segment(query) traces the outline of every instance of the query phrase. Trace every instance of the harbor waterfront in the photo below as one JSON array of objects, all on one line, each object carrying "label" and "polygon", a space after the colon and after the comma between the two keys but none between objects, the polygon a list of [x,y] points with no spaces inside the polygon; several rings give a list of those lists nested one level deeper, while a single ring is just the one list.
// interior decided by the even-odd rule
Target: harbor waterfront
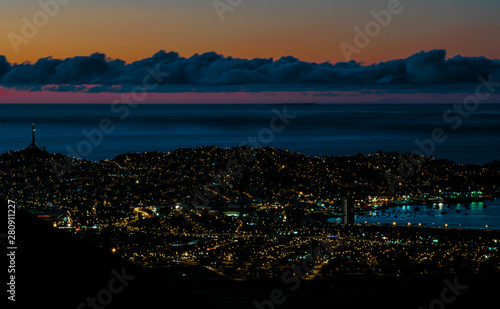
[{"label": "harbor waterfront", "polygon": [[0,245],[4,250],[4,308],[96,309],[147,309],[176,307],[214,309],[453,309],[489,308],[500,301],[500,31],[500,1],[418,1],[376,0],[364,1],[122,0],[2,0],[0,6],[3,43],[0,53],[0,204],[5,228],[0,230]]},{"label": "harbor waterfront", "polygon": [[[235,147],[248,140],[253,140],[275,115],[275,110],[292,115],[283,129],[272,137],[252,146],[270,146],[283,151],[270,150],[261,152],[268,160],[281,162],[279,172],[284,173],[287,160],[298,160],[290,167],[290,176],[297,177],[292,171],[298,171],[324,184],[317,188],[319,196],[329,192],[328,198],[338,198],[347,193],[353,185],[349,180],[353,172],[363,177],[367,173],[379,179],[375,181],[369,177],[361,182],[369,185],[363,195],[381,196],[387,188],[378,186],[388,183],[383,174],[389,169],[398,170],[399,154],[390,152],[408,153],[416,149],[417,141],[425,141],[434,128],[444,126],[442,114],[449,106],[445,104],[428,105],[424,110],[421,105],[405,104],[348,104],[326,105],[307,104],[213,105],[139,105],[122,121],[109,105],[23,105],[1,104],[0,154],[34,145],[51,153],[74,156],[68,149],[78,150],[80,144],[94,142],[82,157],[91,165],[104,166],[116,156],[137,153],[133,157],[142,158],[139,153],[160,151],[166,153],[159,159],[170,169],[171,160],[191,160],[178,162],[181,166],[197,164],[216,148],[201,148],[185,157],[176,155],[204,145],[214,145],[222,148],[214,152],[231,153],[228,147]],[[448,174],[444,177],[435,175],[433,189],[426,187],[427,178],[416,179],[396,195],[423,190],[437,196],[436,188],[456,187],[457,191],[464,192],[482,189],[488,170],[494,171],[500,150],[497,136],[500,105],[488,103],[466,120],[460,130],[452,133],[446,143],[436,145],[435,158],[445,157],[450,161],[430,160],[426,175]],[[470,209],[466,209],[466,203],[457,204],[458,200],[433,205],[431,200],[425,205],[412,206],[400,200],[401,206],[358,212],[355,219],[357,223],[459,228],[490,229],[500,230],[500,204],[498,200],[470,203]],[[270,201],[281,195],[286,196],[284,203],[293,203],[286,194],[269,194],[283,189],[271,180],[272,189],[259,186],[253,194],[258,197],[267,194]],[[96,127],[102,119],[110,119],[115,129],[108,133],[96,134]],[[474,188],[469,190],[449,181],[458,174]],[[307,164],[299,168],[296,164],[302,164],[302,155],[308,156],[307,160],[317,165],[314,173]],[[183,201],[189,193],[172,196],[169,201]],[[266,169],[256,164],[257,173],[254,178],[259,179]],[[192,186],[202,186],[214,181],[200,182],[192,178]],[[185,176],[186,170],[179,171],[174,168],[170,172]],[[66,171],[69,167],[64,164],[54,171]],[[237,181],[247,181],[248,171]],[[490,193],[498,190],[498,185],[490,188]],[[35,121],[37,132],[36,144],[34,139]],[[61,177],[52,170],[48,175]],[[339,222],[340,218],[332,218],[329,222]],[[297,194],[296,188],[291,188],[292,195]],[[208,174],[212,165],[204,167]],[[146,161],[151,160],[150,155],[144,155]],[[336,173],[327,172],[335,166]],[[425,121],[426,125],[412,125]],[[289,183],[286,178],[281,183]],[[27,191],[20,186],[18,190]],[[478,165],[483,165],[481,172]]]},{"label": "harbor waterfront", "polygon": [[[229,284],[240,290],[230,294],[248,295],[247,285],[270,283],[274,290],[276,280],[302,280],[307,295],[307,287],[330,288],[321,296],[331,298],[331,287],[347,280],[361,280],[377,286],[388,280],[391,286],[399,286],[407,280],[424,282],[437,281],[460,274],[460,281],[475,278],[481,282],[498,282],[500,251],[500,203],[500,162],[494,161],[483,165],[459,164],[449,160],[403,153],[378,151],[365,155],[309,156],[288,150],[259,145],[222,148],[217,145],[178,149],[167,152],[156,151],[121,154],[113,158],[99,161],[80,159],[53,152],[52,145],[64,145],[64,141],[54,140],[45,147],[45,129],[32,123],[23,134],[24,149],[0,154],[1,196],[7,196],[18,204],[20,216],[27,216],[69,239],[93,245],[109,255],[145,270],[162,273],[161,280],[194,291],[201,289],[212,294],[206,297],[219,303],[220,297],[207,289],[208,285],[220,289]],[[401,164],[409,160],[415,163],[414,172],[394,182],[387,181],[389,172],[402,170]],[[250,301],[239,298],[235,303],[247,303],[242,308],[259,308],[268,301],[266,295],[254,293]],[[126,145],[137,151],[147,143],[136,143],[138,136],[131,134]],[[326,219],[342,215],[342,222],[335,223]],[[156,130],[146,130],[136,134],[145,137]],[[109,140],[102,137],[100,142],[110,149]],[[33,228],[37,233],[44,228]]]},{"label": "harbor waterfront", "polygon": [[[425,205],[409,205],[393,206],[386,209],[372,209],[356,215],[356,223],[380,225],[414,226],[444,228],[458,228],[489,229],[500,230],[500,200],[486,200],[482,202],[461,203],[455,204],[437,203]],[[328,222],[342,222],[341,218],[330,218]]]}]

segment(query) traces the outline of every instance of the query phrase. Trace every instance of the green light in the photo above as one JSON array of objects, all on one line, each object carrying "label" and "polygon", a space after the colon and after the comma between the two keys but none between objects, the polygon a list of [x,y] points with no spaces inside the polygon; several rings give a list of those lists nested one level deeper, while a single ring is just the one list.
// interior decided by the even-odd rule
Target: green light
[{"label": "green light", "polygon": [[433,242],[434,243],[438,243],[440,241],[438,239],[434,239]]}]

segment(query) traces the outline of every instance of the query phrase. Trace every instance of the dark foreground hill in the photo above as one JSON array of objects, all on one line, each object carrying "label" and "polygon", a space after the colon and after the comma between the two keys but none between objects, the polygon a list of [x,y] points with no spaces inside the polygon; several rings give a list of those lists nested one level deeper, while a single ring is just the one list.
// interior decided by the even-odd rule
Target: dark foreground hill
[{"label": "dark foreground hill", "polygon": [[[182,306],[186,308],[215,308],[210,302],[194,295],[188,291],[168,283],[153,271],[139,268],[122,260],[111,253],[100,249],[73,236],[72,234],[51,228],[47,223],[18,210],[16,214],[16,240],[18,248],[16,252],[16,308],[59,308],[63,309],[80,308],[170,308]],[[4,260],[6,255],[2,254],[2,283],[7,282],[7,261]],[[0,209],[6,214],[6,201],[2,199]],[[2,303],[8,296],[7,289],[2,289]],[[95,298],[97,302],[93,306],[88,298]],[[99,307],[99,297],[106,305]],[[2,249],[6,248],[4,239],[2,239]],[[2,225],[2,234],[6,226]],[[109,294],[111,297],[107,305]],[[15,304],[9,301],[9,305]]]}]

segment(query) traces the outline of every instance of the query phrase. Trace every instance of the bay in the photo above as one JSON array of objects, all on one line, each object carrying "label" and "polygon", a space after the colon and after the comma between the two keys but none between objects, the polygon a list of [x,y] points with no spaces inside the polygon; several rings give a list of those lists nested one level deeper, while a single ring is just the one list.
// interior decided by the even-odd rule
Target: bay
[{"label": "bay", "polygon": [[[486,200],[483,202],[475,202],[469,203],[470,209],[466,209],[466,203],[446,205],[442,203],[423,206],[407,205],[392,207],[384,211],[380,210],[371,210],[364,213],[356,215],[355,222],[363,224],[390,225],[396,225],[444,228],[491,229],[500,230],[500,200]],[[341,218],[331,218],[328,222],[341,222]],[[434,206],[439,207],[434,210]],[[486,204],[486,208],[482,206]]]},{"label": "bay", "polygon": [[[432,150],[431,155],[461,163],[484,164],[500,158],[500,104],[484,104],[466,117],[453,113],[454,106],[450,104],[190,104],[141,104],[134,108],[126,105],[96,104],[0,104],[0,153],[23,149],[31,143],[31,124],[36,123],[36,141],[39,146],[46,146],[48,152],[67,154],[77,153],[82,158],[95,161],[111,159],[120,154],[155,151],[167,152],[182,148],[194,148],[202,146],[237,147],[243,143],[278,148],[313,156],[328,156],[364,154],[371,154],[378,151],[407,153],[417,150],[423,151]],[[488,208],[483,208],[481,204],[471,203],[471,209],[466,211],[463,205],[452,205],[447,213],[420,206],[421,211],[414,211],[415,206],[401,206],[387,210],[383,216],[379,210],[357,218],[357,222],[377,224],[418,225],[434,227],[467,228],[485,228],[500,229],[500,201],[486,201]],[[432,132],[441,128],[447,136],[443,143],[430,143]],[[108,123],[113,130],[103,130],[102,122]]]}]

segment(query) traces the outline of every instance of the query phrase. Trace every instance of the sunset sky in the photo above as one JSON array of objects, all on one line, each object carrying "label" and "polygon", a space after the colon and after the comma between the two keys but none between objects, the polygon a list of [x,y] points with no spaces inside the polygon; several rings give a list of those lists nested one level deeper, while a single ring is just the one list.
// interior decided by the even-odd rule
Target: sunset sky
[{"label": "sunset sky", "polygon": [[[334,1],[312,0],[245,0],[223,13],[217,11],[212,0],[62,0],[54,7],[55,0],[41,0],[54,15],[43,21],[42,10],[37,1],[25,0],[3,0],[0,4],[0,52],[11,65],[48,57],[63,59],[100,53],[111,59],[120,59],[128,63],[151,57],[161,50],[177,52],[181,57],[189,58],[194,55],[213,51],[220,55],[246,59],[263,58],[276,60],[284,56],[292,56],[306,62],[322,63],[327,62],[334,63],[347,61],[339,46],[344,42],[354,46],[355,26],[364,29],[367,23],[374,21],[371,11],[386,10],[396,0],[338,0]],[[392,14],[387,27],[381,27],[379,34],[370,39],[370,43],[351,56],[353,60],[367,65],[394,59],[405,59],[418,52],[439,49],[446,50],[446,59],[458,56],[500,59],[500,18],[500,0],[469,0],[402,0],[399,5],[400,14]],[[30,38],[23,36],[26,20],[33,22],[33,17],[39,17],[37,33]],[[20,36],[26,39],[14,47],[12,41]],[[0,96],[0,101],[7,101],[4,90]],[[228,0],[219,0],[227,6]]]}]

